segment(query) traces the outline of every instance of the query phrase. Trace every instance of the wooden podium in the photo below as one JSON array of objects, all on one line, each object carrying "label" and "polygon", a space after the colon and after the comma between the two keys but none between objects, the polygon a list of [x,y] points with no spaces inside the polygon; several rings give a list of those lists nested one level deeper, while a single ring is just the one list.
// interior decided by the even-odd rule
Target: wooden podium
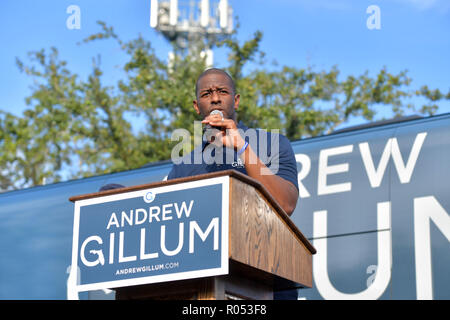
[{"label": "wooden podium", "polygon": [[273,291],[307,287],[312,287],[312,255],[316,253],[315,249],[305,237],[275,200],[259,182],[245,175],[233,170],[212,173],[137,186],[111,190],[93,194],[74,197],[69,200],[73,201],[103,195],[114,194],[199,180],[225,176],[229,178],[229,232],[228,239],[229,274],[219,276],[199,278],[116,288],[116,299],[195,300],[261,299],[262,300],[273,299]]}]

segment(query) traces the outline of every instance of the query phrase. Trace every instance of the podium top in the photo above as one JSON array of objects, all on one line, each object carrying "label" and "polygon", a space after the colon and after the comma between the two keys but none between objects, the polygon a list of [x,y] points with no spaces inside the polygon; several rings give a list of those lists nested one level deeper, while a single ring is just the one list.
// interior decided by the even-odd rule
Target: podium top
[{"label": "podium top", "polygon": [[252,186],[264,195],[268,201],[278,213],[280,217],[301,241],[310,252],[311,254],[315,254],[316,250],[308,240],[297,227],[275,199],[260,182],[246,175],[235,170],[226,170],[193,176],[174,179],[166,181],[160,181],[146,184],[120,188],[86,194],[70,197],[69,200],[73,202],[109,195],[117,194],[164,186],[187,182],[195,181],[225,176],[229,176],[237,179]]}]

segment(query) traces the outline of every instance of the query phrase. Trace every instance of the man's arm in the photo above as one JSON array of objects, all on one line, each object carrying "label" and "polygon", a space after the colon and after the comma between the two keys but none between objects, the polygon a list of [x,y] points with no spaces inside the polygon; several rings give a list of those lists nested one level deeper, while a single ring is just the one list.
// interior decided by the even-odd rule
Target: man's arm
[{"label": "man's arm", "polygon": [[240,156],[242,161],[243,161],[248,175],[261,183],[277,201],[288,215],[290,216],[295,209],[298,198],[298,190],[291,182],[286,180],[281,177],[274,174],[272,172],[257,156],[252,148],[248,145],[244,152]]},{"label": "man's arm", "polygon": [[[298,190],[291,182],[277,175],[273,174],[269,168],[260,160],[252,148],[248,145],[245,150],[240,156],[241,160],[243,161],[248,175],[261,183],[277,201],[288,215],[291,215],[295,209],[298,198]],[[221,138],[223,145],[229,148],[233,148],[238,151],[244,147],[245,141],[240,135],[235,122],[231,119],[222,119],[221,116],[215,115],[211,115],[201,122],[208,123],[212,126],[219,127],[222,129],[215,138]]]}]

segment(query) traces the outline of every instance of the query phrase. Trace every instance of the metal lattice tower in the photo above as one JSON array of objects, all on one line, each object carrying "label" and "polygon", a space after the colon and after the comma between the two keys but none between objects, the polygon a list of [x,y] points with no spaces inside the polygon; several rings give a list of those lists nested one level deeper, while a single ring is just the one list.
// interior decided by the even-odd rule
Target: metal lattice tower
[{"label": "metal lattice tower", "polygon": [[[206,61],[208,66],[213,66],[213,55],[211,50],[215,43],[222,40],[230,35],[233,31],[233,26],[232,9],[227,0],[220,0],[216,1],[202,0],[198,1],[192,0],[178,1],[180,0],[151,0],[150,17],[150,26],[161,32],[164,37],[169,41],[175,44],[179,49],[191,51],[199,51],[194,47],[201,43],[206,49],[201,54],[206,56]],[[169,62],[173,57],[173,53],[169,53]]]}]

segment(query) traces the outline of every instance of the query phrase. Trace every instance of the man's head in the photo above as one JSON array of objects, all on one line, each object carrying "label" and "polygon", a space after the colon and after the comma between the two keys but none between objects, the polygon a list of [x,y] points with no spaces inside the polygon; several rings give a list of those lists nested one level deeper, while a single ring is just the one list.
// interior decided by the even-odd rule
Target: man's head
[{"label": "man's head", "polygon": [[240,97],[236,92],[234,82],[230,75],[221,69],[211,68],[203,72],[199,77],[196,83],[196,98],[193,102],[195,110],[204,118],[210,114],[214,110],[220,110],[223,114],[225,118],[236,120],[236,115],[235,110],[238,108]]}]

